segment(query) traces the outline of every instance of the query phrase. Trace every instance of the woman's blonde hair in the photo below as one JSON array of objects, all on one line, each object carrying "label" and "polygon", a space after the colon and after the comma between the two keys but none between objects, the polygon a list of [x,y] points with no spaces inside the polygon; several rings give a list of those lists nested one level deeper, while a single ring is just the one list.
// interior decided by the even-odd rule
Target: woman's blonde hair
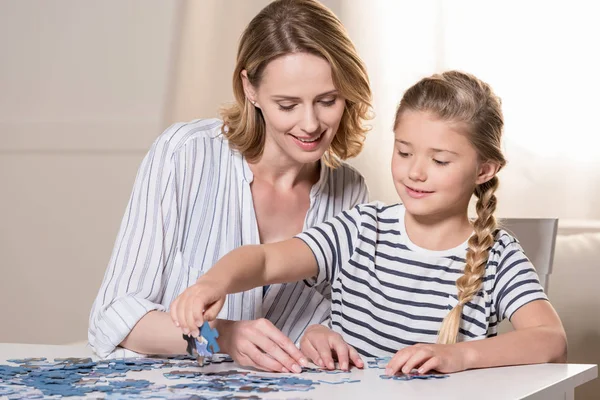
[{"label": "woman's blonde hair", "polygon": [[256,15],[242,34],[239,45],[236,65],[233,75],[234,104],[221,110],[221,115],[224,122],[223,133],[228,139],[231,146],[242,153],[249,161],[256,161],[262,156],[265,140],[265,123],[260,109],[256,107],[246,98],[242,83],[241,72],[246,69],[249,82],[255,87],[259,86],[264,70],[268,63],[278,57],[292,53],[304,52],[324,58],[331,66],[334,85],[345,100],[345,107],[339,127],[329,148],[325,160],[331,166],[337,166],[336,158],[343,160],[360,154],[368,127],[363,126],[362,120],[370,118],[371,102],[371,92],[366,69],[342,24],[330,10],[315,0],[278,0],[269,4]]},{"label": "woman's blonde hair", "polygon": [[[406,91],[397,110],[394,125],[397,126],[403,113],[408,110],[431,113],[441,119],[463,126],[472,145],[475,149],[481,162],[493,162],[501,168],[506,164],[501,147],[501,138],[504,125],[500,99],[494,94],[489,85],[472,75],[456,71],[449,71],[423,79]],[[477,217],[473,223],[475,233],[469,238],[464,274],[455,282],[458,289],[458,303],[444,319],[438,337],[438,343],[447,344],[456,343],[459,331],[463,308],[481,289],[488,258],[488,253],[494,242],[494,236],[498,226],[494,213],[497,202],[495,194],[499,184],[499,179],[495,176],[488,181],[475,187],[474,194],[478,199],[476,205]]]}]

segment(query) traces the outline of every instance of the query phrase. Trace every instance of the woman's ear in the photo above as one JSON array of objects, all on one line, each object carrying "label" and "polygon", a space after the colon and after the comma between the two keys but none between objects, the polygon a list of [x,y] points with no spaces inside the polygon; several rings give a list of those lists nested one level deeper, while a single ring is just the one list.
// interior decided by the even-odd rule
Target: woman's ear
[{"label": "woman's ear", "polygon": [[256,100],[256,91],[254,87],[250,82],[248,78],[247,72],[245,69],[240,72],[244,91],[246,97],[254,106],[258,107]]},{"label": "woman's ear", "polygon": [[498,164],[491,162],[484,162],[479,166],[478,175],[476,180],[476,184],[479,185],[487,182],[493,178],[498,172],[500,168]]}]

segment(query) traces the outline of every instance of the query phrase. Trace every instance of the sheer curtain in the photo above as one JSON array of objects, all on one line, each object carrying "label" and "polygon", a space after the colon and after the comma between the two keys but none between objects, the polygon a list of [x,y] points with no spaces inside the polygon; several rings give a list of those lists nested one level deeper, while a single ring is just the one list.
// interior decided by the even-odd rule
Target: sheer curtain
[{"label": "sheer curtain", "polygon": [[422,76],[447,69],[459,69],[473,73],[490,83],[502,99],[506,125],[504,147],[509,163],[500,175],[498,215],[506,217],[557,217],[569,219],[600,219],[600,130],[596,117],[600,108],[600,62],[597,56],[600,27],[595,18],[594,4],[581,1],[528,2],[430,1],[419,2],[401,1],[360,1],[342,2],[339,13],[367,63],[374,90],[376,117],[364,152],[354,163],[367,177],[373,198],[395,201],[396,197],[390,178],[389,166],[394,108],[407,87]]},{"label": "sheer curtain", "polygon": [[[526,2],[509,1],[499,2],[425,0],[419,2],[403,0],[328,0],[323,2],[337,14],[347,28],[367,66],[373,86],[375,117],[363,153],[351,162],[366,176],[373,198],[393,203],[397,198],[391,179],[390,166],[393,138],[392,125],[395,108],[405,89],[423,76],[448,69],[459,69],[473,73],[490,83],[502,99],[506,125],[504,146],[509,163],[501,173],[498,212],[501,217],[559,217],[563,219],[600,219],[600,152],[598,148],[600,132],[595,116],[600,108],[600,62],[596,56],[600,26],[594,19],[594,4],[582,1]],[[246,24],[270,0],[205,0],[185,2],[185,10],[173,83],[173,97],[168,118],[172,121],[215,116],[219,105],[232,99],[231,79],[238,38]]]}]

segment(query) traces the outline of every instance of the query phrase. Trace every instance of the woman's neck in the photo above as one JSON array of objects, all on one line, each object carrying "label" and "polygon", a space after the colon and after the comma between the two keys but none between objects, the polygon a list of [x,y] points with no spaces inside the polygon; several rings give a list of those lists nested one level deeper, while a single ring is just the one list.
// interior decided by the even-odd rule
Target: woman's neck
[{"label": "woman's neck", "polygon": [[280,151],[274,151],[269,149],[265,145],[265,150],[259,160],[252,163],[248,163],[255,179],[259,179],[276,187],[283,190],[291,189],[298,185],[307,184],[311,186],[318,182],[320,174],[320,161],[312,163],[306,164],[299,163],[291,159]]},{"label": "woman's neck", "polygon": [[437,251],[441,251],[454,248],[462,244],[470,237],[473,232],[472,224],[470,223],[467,212],[441,216],[415,216],[406,211],[404,221],[406,231],[412,243],[422,248]]}]

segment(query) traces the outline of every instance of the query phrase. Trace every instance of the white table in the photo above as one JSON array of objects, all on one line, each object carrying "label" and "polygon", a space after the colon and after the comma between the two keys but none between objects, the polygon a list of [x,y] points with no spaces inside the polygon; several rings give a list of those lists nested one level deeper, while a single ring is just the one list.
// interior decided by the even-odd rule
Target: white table
[{"label": "white table", "polygon": [[[574,388],[596,378],[598,374],[597,365],[571,364],[542,364],[536,365],[481,369],[452,374],[449,378],[428,380],[394,381],[381,379],[379,375],[383,374],[383,370],[366,367],[362,370],[355,369],[349,374],[301,374],[302,378],[332,381],[347,378],[361,382],[336,385],[321,384],[309,392],[278,392],[261,394],[251,393],[236,393],[241,396],[258,395],[266,399],[272,398],[341,399],[440,399],[464,399],[468,397],[476,397],[488,400],[499,399],[542,399],[546,400],[563,399],[574,399]],[[83,346],[64,346],[17,344],[0,344],[0,364],[6,364],[6,359],[33,357],[45,357],[50,360],[60,357],[93,357],[91,350]],[[155,383],[172,385],[184,380],[171,381],[164,377],[161,370],[129,372],[127,378],[146,379]],[[229,363],[206,366],[202,370],[208,372],[236,369],[245,370],[236,364]]]}]

